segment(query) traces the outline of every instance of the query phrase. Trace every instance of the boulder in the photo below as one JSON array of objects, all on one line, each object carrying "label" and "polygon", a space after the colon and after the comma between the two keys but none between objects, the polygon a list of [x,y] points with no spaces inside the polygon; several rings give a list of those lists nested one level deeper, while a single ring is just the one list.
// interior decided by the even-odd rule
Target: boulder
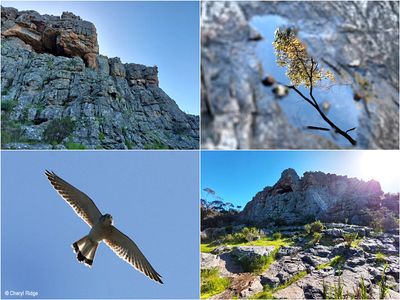
[{"label": "boulder", "polygon": [[252,259],[258,258],[264,256],[268,256],[275,250],[275,246],[238,246],[232,249],[232,255],[239,257],[246,257]]}]

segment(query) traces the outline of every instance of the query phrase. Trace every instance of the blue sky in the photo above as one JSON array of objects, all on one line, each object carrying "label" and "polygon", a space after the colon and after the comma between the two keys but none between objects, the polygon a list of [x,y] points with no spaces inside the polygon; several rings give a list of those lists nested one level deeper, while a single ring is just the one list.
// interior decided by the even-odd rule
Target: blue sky
[{"label": "blue sky", "polygon": [[202,189],[209,187],[213,189],[226,201],[243,206],[258,192],[267,186],[275,184],[280,177],[282,171],[288,168],[294,168],[300,177],[307,171],[319,171],[360,178],[364,180],[376,179],[381,183],[382,189],[386,192],[399,192],[400,175],[398,171],[400,167],[398,151],[359,150],[355,151],[202,151],[201,156],[201,183]]},{"label": "blue sky", "polygon": [[183,111],[193,114],[199,115],[199,6],[198,2],[179,1],[175,2],[96,2],[75,2],[53,1],[45,2],[33,1],[29,2],[15,1],[3,1],[2,6],[11,6],[21,10],[35,10],[42,14],[61,15],[63,11],[70,11],[84,19],[96,24],[100,53],[109,57],[120,57],[124,63],[138,63],[152,66],[156,64],[159,68],[159,76],[160,86],[170,97],[174,99]]},{"label": "blue sky", "polygon": [[[98,151],[38,152],[21,151],[7,152],[2,151],[2,244],[2,295],[7,291],[38,291],[40,297],[49,298],[197,298],[199,291],[199,257],[198,238],[199,234],[198,169],[198,152],[193,151],[131,152]],[[54,190],[44,175],[44,169],[52,170],[90,196],[103,213],[110,213],[114,218],[115,226],[134,240],[153,266],[163,276],[164,286],[156,283],[144,276],[118,257],[103,243],[98,248],[92,270],[78,262],[70,244],[89,233],[89,228]]]}]

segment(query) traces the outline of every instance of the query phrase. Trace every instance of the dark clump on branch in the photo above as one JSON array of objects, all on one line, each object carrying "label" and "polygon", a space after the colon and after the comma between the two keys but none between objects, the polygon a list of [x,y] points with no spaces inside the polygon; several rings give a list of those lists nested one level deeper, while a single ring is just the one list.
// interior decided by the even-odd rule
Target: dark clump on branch
[{"label": "dark clump on branch", "polygon": [[266,76],[262,81],[262,84],[265,86],[272,86],[275,82],[275,81],[274,77],[270,76]]}]

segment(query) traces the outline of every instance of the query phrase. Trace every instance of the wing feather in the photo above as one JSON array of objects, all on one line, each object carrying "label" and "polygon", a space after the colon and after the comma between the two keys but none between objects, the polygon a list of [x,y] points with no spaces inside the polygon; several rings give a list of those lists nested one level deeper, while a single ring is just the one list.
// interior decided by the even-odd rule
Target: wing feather
[{"label": "wing feather", "polygon": [[94,203],[87,195],[76,188],[67,182],[62,179],[54,173],[46,170],[45,174],[50,182],[54,188],[59,194],[73,209],[77,215],[79,215],[91,228],[98,220],[102,214]]},{"label": "wing feather", "polygon": [[158,274],[145,257],[142,253],[138,247],[131,239],[116,228],[112,225],[109,235],[105,240],[105,242],[117,255],[139,271],[141,272],[153,280],[162,284],[161,275]]}]

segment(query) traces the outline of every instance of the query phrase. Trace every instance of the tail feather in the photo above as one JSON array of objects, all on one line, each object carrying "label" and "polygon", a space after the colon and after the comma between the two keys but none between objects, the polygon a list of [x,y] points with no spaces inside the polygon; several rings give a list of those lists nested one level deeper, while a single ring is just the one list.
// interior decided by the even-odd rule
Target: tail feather
[{"label": "tail feather", "polygon": [[87,236],[84,237],[72,244],[75,253],[77,254],[77,258],[79,262],[83,262],[86,265],[90,267],[92,266],[95,255],[98,245],[98,243],[93,241]]}]

